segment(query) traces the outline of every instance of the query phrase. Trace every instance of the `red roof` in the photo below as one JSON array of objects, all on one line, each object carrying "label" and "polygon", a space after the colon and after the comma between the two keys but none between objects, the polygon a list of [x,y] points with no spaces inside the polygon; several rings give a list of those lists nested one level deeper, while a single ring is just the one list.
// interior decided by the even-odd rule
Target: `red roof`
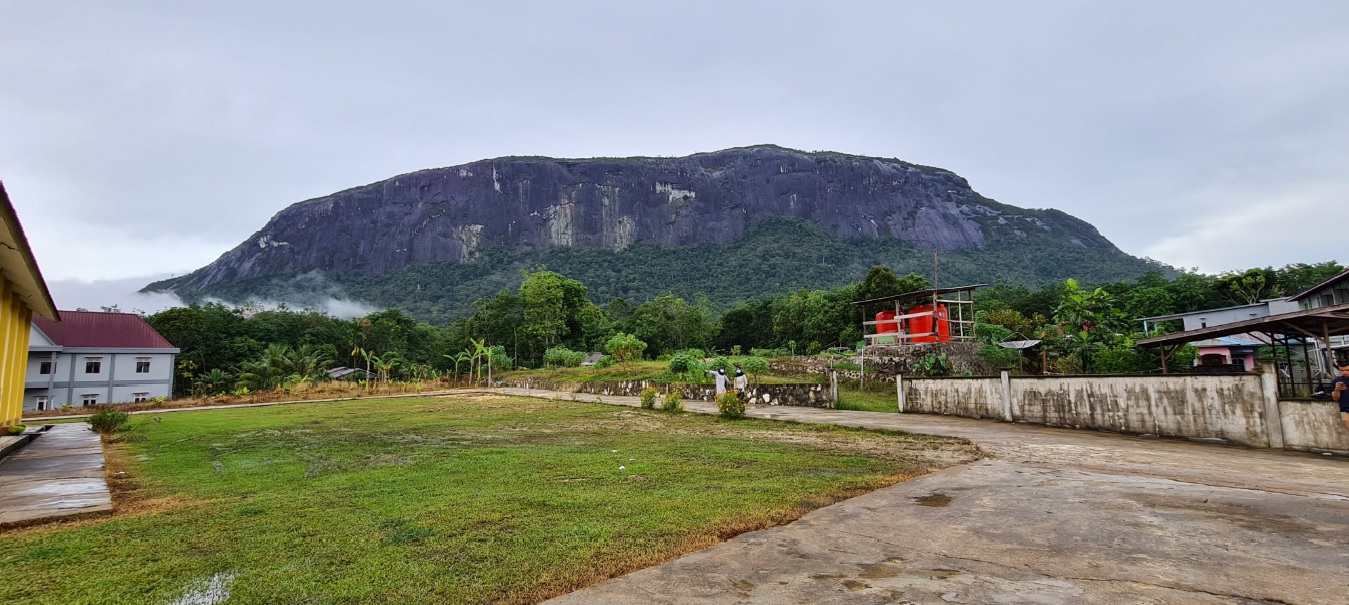
[{"label": "red roof", "polygon": [[61,323],[55,323],[39,315],[33,315],[33,324],[58,346],[77,348],[129,348],[142,349],[175,347],[154,330],[141,316],[133,314],[78,311],[60,311]]}]

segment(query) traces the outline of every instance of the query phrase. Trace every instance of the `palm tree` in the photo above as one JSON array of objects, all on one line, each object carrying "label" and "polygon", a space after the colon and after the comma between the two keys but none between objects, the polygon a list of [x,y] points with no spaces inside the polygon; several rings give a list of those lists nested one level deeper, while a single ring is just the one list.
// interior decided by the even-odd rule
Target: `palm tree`
[{"label": "palm tree", "polygon": [[473,348],[473,356],[474,362],[477,367],[477,378],[475,382],[481,380],[483,368],[482,358],[488,351],[485,338],[480,340],[470,338],[470,342]]},{"label": "palm tree", "polygon": [[459,373],[459,367],[461,362],[465,361],[464,353],[461,353],[453,355],[447,354],[442,354],[442,357],[446,358],[454,363],[454,372],[453,374],[456,379]]},{"label": "palm tree", "polygon": [[287,375],[294,377],[295,382],[303,383],[327,379],[326,369],[331,365],[332,361],[322,350],[310,345],[303,345],[298,349],[287,349],[284,358],[284,370]]},{"label": "palm tree", "polygon": [[233,378],[233,375],[218,368],[214,368],[210,372],[200,375],[194,383],[195,390],[201,394],[210,394],[212,395],[227,391]]},{"label": "palm tree", "polygon": [[[466,363],[469,370],[470,378],[472,375],[472,368],[473,356],[467,349],[458,353],[454,358],[456,361],[456,369],[459,363]],[[456,370],[456,380],[457,378],[457,368]]]},{"label": "palm tree", "polygon": [[402,361],[396,352],[390,352],[382,356],[366,352],[365,354],[368,367],[372,366],[381,384],[388,384],[391,371],[399,366]]},{"label": "palm tree", "polygon": [[285,375],[280,368],[270,363],[268,358],[264,357],[258,360],[242,362],[241,371],[235,387],[243,387],[253,391],[263,391],[276,389],[281,385]]}]

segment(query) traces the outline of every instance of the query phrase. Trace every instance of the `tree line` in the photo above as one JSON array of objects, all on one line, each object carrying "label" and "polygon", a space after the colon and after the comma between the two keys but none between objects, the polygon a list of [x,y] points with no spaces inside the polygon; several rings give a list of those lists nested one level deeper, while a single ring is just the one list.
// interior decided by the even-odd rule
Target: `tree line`
[{"label": "tree line", "polygon": [[[691,349],[715,352],[761,349],[794,354],[815,353],[832,346],[854,347],[862,338],[862,313],[854,301],[931,288],[927,278],[913,273],[899,276],[887,267],[872,267],[860,281],[834,289],[796,291],[746,300],[721,314],[705,296],[687,300],[669,293],[636,304],[621,297],[597,305],[585,284],[544,268],[525,273],[521,285],[475,301],[469,314],[442,328],[418,321],[402,309],[387,309],[354,319],[337,318],[315,310],[274,309],[206,303],[168,309],[148,316],[146,321],[181,350],[176,388],[180,392],[267,388],[288,380],[323,380],[332,366],[359,368],[373,380],[411,380],[481,371],[489,363],[496,368],[541,367],[549,350],[602,351],[619,334],[646,344],[641,354],[652,359]],[[989,360],[1002,365],[1012,360],[994,344],[1017,336],[1043,340],[1059,371],[1134,372],[1158,368],[1156,354],[1132,346],[1142,329],[1138,319],[1240,304],[1297,293],[1345,270],[1334,262],[1254,269],[1215,276],[1185,271],[1173,279],[1154,271],[1132,280],[1084,286],[1072,280],[1037,289],[1000,283],[974,292],[974,307]]]}]

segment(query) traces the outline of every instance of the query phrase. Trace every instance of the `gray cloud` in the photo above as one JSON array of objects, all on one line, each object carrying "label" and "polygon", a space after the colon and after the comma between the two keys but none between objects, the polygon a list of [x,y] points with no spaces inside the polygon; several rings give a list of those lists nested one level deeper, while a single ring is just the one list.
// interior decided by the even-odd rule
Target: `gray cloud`
[{"label": "gray cloud", "polygon": [[[179,297],[170,293],[139,293],[139,289],[148,282],[171,277],[167,274],[118,279],[89,281],[74,279],[48,280],[48,287],[58,308],[64,310],[86,309],[95,310],[114,307],[123,312],[152,314],[165,309],[186,305]],[[256,298],[243,301],[227,301],[212,299],[206,301],[258,309],[274,309],[284,306],[293,310],[310,309],[321,310],[334,317],[345,318],[363,317],[381,308],[349,298],[339,292],[314,295],[313,292],[330,292],[337,286],[318,284],[318,288],[288,297],[260,299]],[[320,277],[309,277],[311,283]]]},{"label": "gray cloud", "polygon": [[1349,183],[1349,4],[1309,1],[1286,7],[1254,2],[1020,3],[748,2],[252,3],[127,2],[4,3],[0,22],[0,170],[49,279],[92,280],[191,270],[216,258],[290,203],[418,169],[517,153],[561,156],[672,155],[759,143],[887,156],[956,170],[987,196],[1019,206],[1059,208],[1088,220],[1128,252],[1209,271],[1337,258],[1340,238],[1326,226]]}]

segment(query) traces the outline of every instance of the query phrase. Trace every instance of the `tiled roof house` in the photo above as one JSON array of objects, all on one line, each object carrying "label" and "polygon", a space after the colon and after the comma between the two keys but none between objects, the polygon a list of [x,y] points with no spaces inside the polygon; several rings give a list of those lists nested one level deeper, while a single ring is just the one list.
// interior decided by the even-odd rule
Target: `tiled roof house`
[{"label": "tiled roof house", "polygon": [[46,410],[68,404],[74,406],[146,401],[158,397],[169,398],[172,393],[176,353],[180,351],[160,335],[140,315],[81,311],[62,311],[60,324],[39,318],[34,321],[30,339],[28,369],[24,400],[24,410]]}]

